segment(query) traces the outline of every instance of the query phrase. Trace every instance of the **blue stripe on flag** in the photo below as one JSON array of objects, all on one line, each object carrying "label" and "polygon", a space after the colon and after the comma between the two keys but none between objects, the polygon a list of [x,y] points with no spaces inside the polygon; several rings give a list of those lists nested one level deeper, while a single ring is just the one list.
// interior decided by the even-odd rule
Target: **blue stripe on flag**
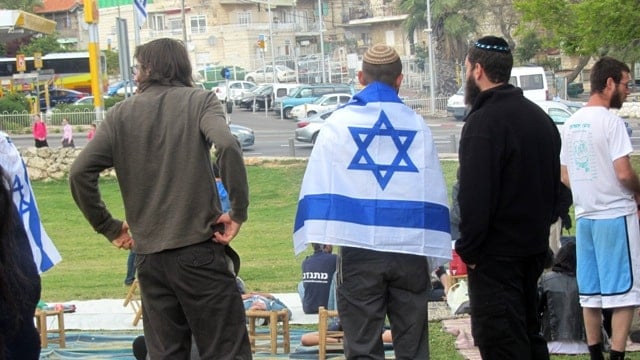
[{"label": "blue stripe on flag", "polygon": [[428,202],[397,200],[363,199],[359,199],[333,194],[317,194],[304,196],[299,202],[294,227],[294,232],[302,228],[306,220],[316,220],[339,221],[371,226],[379,226],[405,228],[416,228],[446,232],[450,233],[449,210],[446,206]]},{"label": "blue stripe on flag", "polygon": [[133,1],[137,14],[140,27],[145,21],[147,17],[146,4],[147,6],[147,0],[133,0]]},{"label": "blue stripe on flag", "polygon": [[[23,161],[24,177],[26,184],[22,184],[20,176],[15,176],[12,186],[12,191],[18,191],[20,198],[20,206],[18,209],[24,225],[26,232],[31,234],[34,242],[41,257],[40,264],[36,264],[38,267],[40,272],[44,272],[51,268],[55,265],[47,253],[43,243],[43,239],[42,226],[39,213],[35,203],[35,198],[30,185],[26,166]],[[28,214],[28,221],[24,220]],[[28,197],[24,195],[28,193]]]}]

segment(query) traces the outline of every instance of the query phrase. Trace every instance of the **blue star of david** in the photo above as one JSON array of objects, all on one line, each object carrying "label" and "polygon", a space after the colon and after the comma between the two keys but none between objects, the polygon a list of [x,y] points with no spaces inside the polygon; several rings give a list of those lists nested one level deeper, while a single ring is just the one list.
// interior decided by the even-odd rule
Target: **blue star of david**
[{"label": "blue star of david", "polygon": [[[407,152],[417,132],[412,130],[398,130],[394,129],[387,116],[383,110],[377,121],[372,128],[349,127],[349,130],[355,142],[358,147],[357,151],[347,169],[372,171],[382,189],[385,189],[395,172],[418,172],[418,170],[409,156]],[[368,148],[376,136],[387,136],[391,138],[398,151],[391,164],[377,164],[368,152]]]}]

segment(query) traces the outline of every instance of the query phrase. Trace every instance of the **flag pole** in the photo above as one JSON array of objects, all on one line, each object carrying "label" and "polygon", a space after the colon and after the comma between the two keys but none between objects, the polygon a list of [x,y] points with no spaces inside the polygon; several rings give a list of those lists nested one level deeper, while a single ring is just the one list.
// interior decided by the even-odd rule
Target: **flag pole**
[{"label": "flag pole", "polygon": [[133,16],[134,24],[134,41],[135,47],[136,47],[140,45],[140,26],[138,16],[139,18],[139,11],[137,10],[135,0],[133,0],[132,5],[134,8],[134,18]]},{"label": "flag pole", "polygon": [[140,38],[140,29],[146,20],[147,16],[146,6],[147,4],[147,0],[133,0],[132,4],[134,8],[134,37],[135,47],[139,46],[141,41]]}]

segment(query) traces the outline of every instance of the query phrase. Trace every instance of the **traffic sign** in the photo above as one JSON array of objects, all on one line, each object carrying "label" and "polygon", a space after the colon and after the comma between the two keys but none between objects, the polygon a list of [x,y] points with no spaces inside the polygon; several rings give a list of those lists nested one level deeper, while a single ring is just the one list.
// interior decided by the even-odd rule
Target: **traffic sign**
[{"label": "traffic sign", "polygon": [[17,54],[16,57],[16,67],[18,72],[25,72],[26,70],[26,62],[25,55],[23,54]]},{"label": "traffic sign", "polygon": [[42,57],[42,53],[38,52],[36,52],[33,54],[34,60],[34,67],[37,69],[41,69],[43,66]]}]

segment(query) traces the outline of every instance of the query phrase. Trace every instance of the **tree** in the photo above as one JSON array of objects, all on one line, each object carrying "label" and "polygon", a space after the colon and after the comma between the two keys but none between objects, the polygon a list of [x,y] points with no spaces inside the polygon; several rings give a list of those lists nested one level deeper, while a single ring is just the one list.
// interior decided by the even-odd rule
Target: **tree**
[{"label": "tree", "polygon": [[514,53],[516,59],[522,64],[526,64],[540,52],[542,48],[542,41],[538,38],[536,33],[532,31],[529,31],[521,37],[519,46],[515,48]]},{"label": "tree", "polygon": [[23,10],[29,12],[33,12],[34,9],[43,5],[42,1],[38,0],[0,0],[0,9],[4,9]]},{"label": "tree", "polygon": [[119,61],[119,57],[118,52],[117,52],[110,50],[104,50],[107,66],[107,71],[108,75],[113,76],[111,75],[116,75],[116,76],[120,74]]},{"label": "tree", "polygon": [[490,13],[493,17],[492,21],[498,26],[501,35],[508,43],[511,49],[516,49],[516,43],[513,34],[517,28],[520,22],[520,17],[513,5],[513,0],[485,0],[481,7],[482,11]]},{"label": "tree", "polygon": [[56,34],[40,36],[39,37],[33,36],[29,42],[20,46],[18,52],[26,55],[31,56],[36,52],[40,52],[43,56],[49,53],[60,52],[64,52],[65,49],[57,42],[58,38]]},{"label": "tree", "polygon": [[[456,80],[456,67],[463,63],[466,54],[469,38],[476,31],[477,25],[475,10],[477,2],[462,0],[431,0],[431,12],[432,38],[434,42],[434,57],[436,61],[437,77],[436,94],[451,94],[456,92],[459,86]],[[421,48],[428,49],[428,44],[416,45],[412,35],[417,30],[427,28],[426,7],[426,0],[401,0],[400,7],[409,16],[405,22],[409,36],[409,40],[414,49]]]},{"label": "tree", "polygon": [[640,29],[637,25],[640,21],[640,14],[637,0],[515,0],[516,7],[529,27],[539,29],[545,45],[562,49],[568,55],[580,56],[580,61],[577,67],[567,77],[568,82],[573,81],[592,56],[601,56],[609,54],[616,54],[622,56],[622,60],[633,63],[639,59],[640,52],[636,50],[627,50],[636,46],[640,38]]}]

